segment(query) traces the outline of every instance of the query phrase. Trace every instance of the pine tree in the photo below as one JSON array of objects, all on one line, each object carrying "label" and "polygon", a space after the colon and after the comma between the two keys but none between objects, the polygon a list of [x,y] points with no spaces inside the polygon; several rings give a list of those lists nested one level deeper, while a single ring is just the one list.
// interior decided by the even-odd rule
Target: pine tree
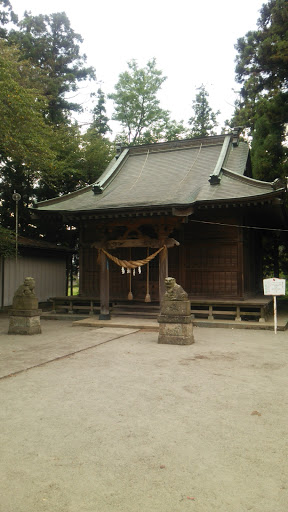
[{"label": "pine tree", "polygon": [[68,121],[72,112],[79,112],[83,108],[77,103],[67,100],[67,93],[77,91],[79,82],[88,79],[95,79],[95,70],[91,67],[85,67],[86,55],[80,55],[80,45],[83,41],[82,37],[72,29],[68,17],[64,12],[47,15],[32,16],[31,13],[25,12],[24,17],[19,23],[20,30],[12,30],[9,35],[9,41],[18,45],[24,59],[28,58],[46,74],[43,83],[49,103],[47,117],[54,125]]},{"label": "pine tree", "polygon": [[198,137],[202,136],[215,135],[214,128],[218,125],[216,117],[220,114],[220,110],[214,113],[208,102],[209,93],[206,90],[205,86],[203,84],[196,90],[200,91],[196,94],[195,100],[193,100],[193,104],[194,116],[191,117],[188,122],[192,127],[190,134],[193,137]]},{"label": "pine tree", "polygon": [[240,97],[237,101],[232,123],[247,128],[248,134],[252,136],[252,165],[254,176],[264,180],[272,180],[277,177],[286,176],[288,172],[286,134],[288,117],[288,0],[271,0],[262,6],[257,25],[257,30],[248,32],[244,37],[238,39],[236,46],[237,53],[236,64],[236,79],[241,85]]},{"label": "pine tree", "polygon": [[106,105],[105,107],[106,100],[105,95],[100,87],[97,92],[97,103],[93,110],[92,109],[93,119],[89,129],[95,130],[95,132],[104,137],[108,132],[111,132],[111,129],[108,124],[109,119],[106,115]]}]

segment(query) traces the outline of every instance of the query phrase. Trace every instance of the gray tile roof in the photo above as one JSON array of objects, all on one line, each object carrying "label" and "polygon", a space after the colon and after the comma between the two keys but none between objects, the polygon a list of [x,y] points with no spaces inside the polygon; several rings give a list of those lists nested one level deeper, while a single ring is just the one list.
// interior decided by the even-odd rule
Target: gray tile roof
[{"label": "gray tile roof", "polygon": [[20,247],[23,247],[31,249],[39,249],[44,251],[51,250],[58,252],[62,252],[69,253],[74,252],[69,248],[64,246],[58,245],[48,242],[44,240],[40,240],[30,239],[19,235],[18,239],[18,243]]},{"label": "gray tile roof", "polygon": [[[123,151],[118,160],[113,160],[95,186],[95,194],[92,185],[81,190],[53,200],[38,203],[37,208],[42,211],[75,212],[101,211],[105,212],[123,208],[142,208],[178,206],[186,206],[198,202],[204,202],[227,201],[260,197],[275,193],[275,184],[258,181],[245,176],[245,172],[249,150],[247,143],[241,142],[235,147],[232,143],[232,136],[223,135],[175,142],[132,147]],[[217,183],[213,185],[209,180],[213,172]]]}]

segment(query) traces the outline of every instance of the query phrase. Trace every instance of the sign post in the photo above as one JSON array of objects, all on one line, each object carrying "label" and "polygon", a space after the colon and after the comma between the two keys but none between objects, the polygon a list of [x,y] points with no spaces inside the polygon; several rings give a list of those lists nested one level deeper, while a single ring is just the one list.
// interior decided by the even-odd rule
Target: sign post
[{"label": "sign post", "polygon": [[264,295],[272,295],[273,297],[274,315],[274,332],[276,335],[277,331],[277,302],[276,297],[280,295],[285,295],[286,280],[285,279],[273,278],[263,279]]},{"label": "sign post", "polygon": [[16,269],[17,267],[18,248],[18,204],[21,198],[21,195],[14,190],[14,194],[12,195],[12,199],[16,202],[15,221],[15,231],[16,235],[15,239],[16,245],[15,249],[15,253]]}]

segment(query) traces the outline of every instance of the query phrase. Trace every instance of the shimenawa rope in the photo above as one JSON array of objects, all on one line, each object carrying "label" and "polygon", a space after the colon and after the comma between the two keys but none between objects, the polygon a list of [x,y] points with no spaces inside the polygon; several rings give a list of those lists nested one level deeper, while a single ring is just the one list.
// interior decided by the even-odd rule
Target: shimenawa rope
[{"label": "shimenawa rope", "polygon": [[120,267],[123,267],[127,269],[135,269],[142,266],[147,264],[153,259],[163,250],[167,250],[167,249],[166,245],[164,245],[154,253],[144,259],[140,260],[131,260],[129,261],[125,260],[121,260],[107,252],[105,249],[101,248],[98,251],[100,255],[100,251],[101,251],[112,261],[117,265]]}]

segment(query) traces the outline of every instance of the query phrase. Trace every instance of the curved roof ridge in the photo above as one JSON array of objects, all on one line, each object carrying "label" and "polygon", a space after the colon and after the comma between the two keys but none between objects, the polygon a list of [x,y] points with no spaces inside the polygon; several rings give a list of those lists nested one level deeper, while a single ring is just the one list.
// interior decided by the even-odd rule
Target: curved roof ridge
[{"label": "curved roof ridge", "polygon": [[[223,173],[226,176],[232,179],[236,179],[237,180],[248,184],[252,186],[255,186],[267,189],[271,189],[272,188],[274,190],[284,188],[283,184],[279,178],[276,179],[272,182],[268,182],[245,176],[240,174],[225,167],[222,167]],[[276,185],[280,185],[279,187]]]},{"label": "curved roof ridge", "polygon": [[215,185],[220,183],[223,165],[224,162],[227,156],[227,152],[229,148],[231,135],[225,135],[225,136],[220,154],[217,162],[213,172],[209,177],[209,181],[211,185]]}]

